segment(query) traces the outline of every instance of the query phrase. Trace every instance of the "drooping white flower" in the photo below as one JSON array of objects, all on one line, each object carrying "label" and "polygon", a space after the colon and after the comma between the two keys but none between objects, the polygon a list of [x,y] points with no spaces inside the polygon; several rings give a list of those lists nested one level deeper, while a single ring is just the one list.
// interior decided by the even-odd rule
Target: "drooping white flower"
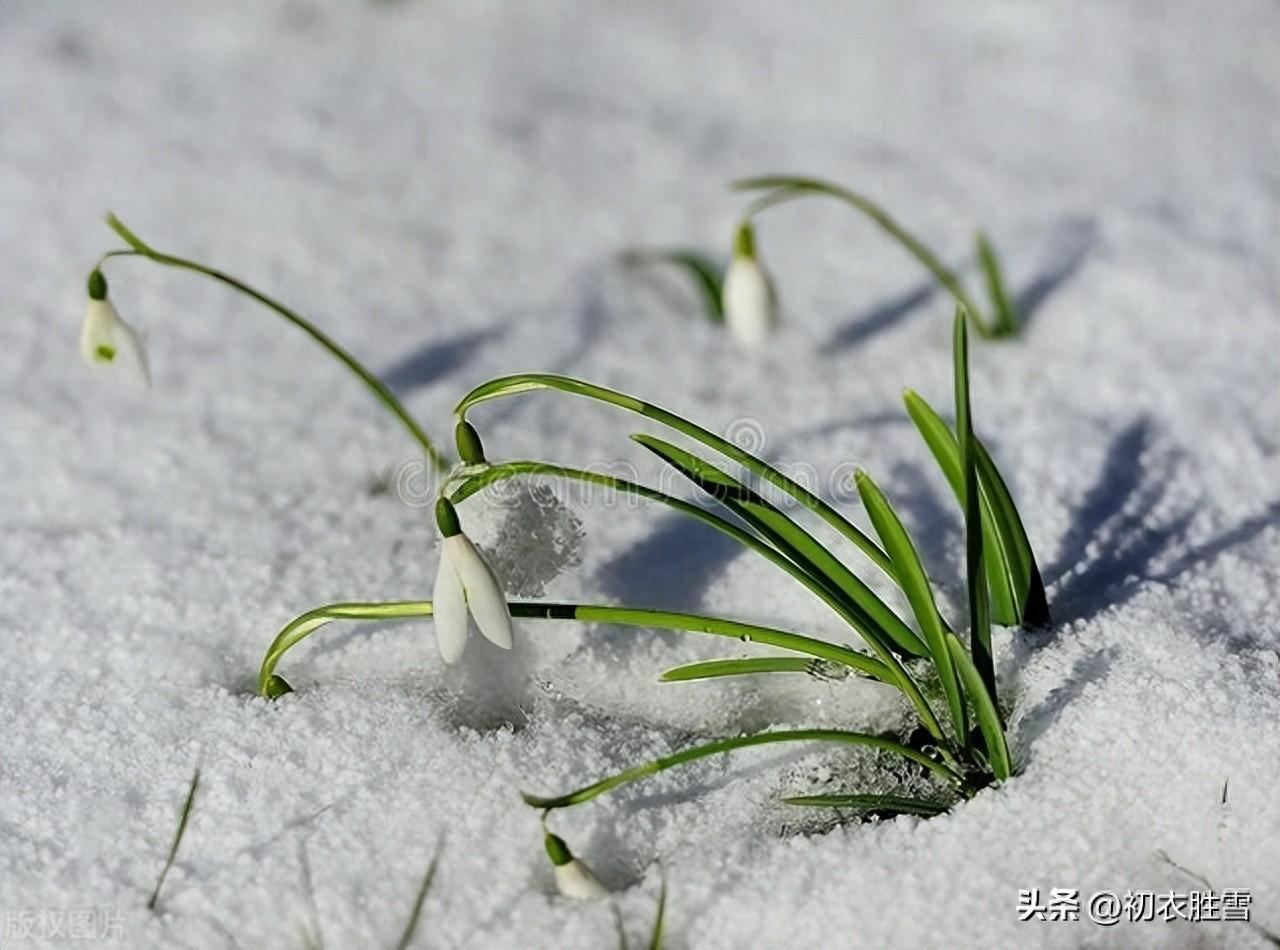
[{"label": "drooping white flower", "polygon": [[722,285],[722,304],[727,328],[736,341],[745,346],[758,348],[778,325],[778,304],[771,278],[757,257],[753,229],[750,222],[743,222],[737,232],[733,257],[727,270]]},{"label": "drooping white flower", "polygon": [[433,608],[437,645],[443,660],[451,665],[459,660],[466,646],[469,616],[473,618],[482,635],[502,649],[512,648],[512,632],[509,608],[496,576],[469,538],[463,534],[453,505],[442,497],[437,503],[436,516],[442,537],[439,563],[433,595]]},{"label": "drooping white flower", "polygon": [[558,836],[546,831],[545,836],[546,850],[552,862],[557,888],[562,895],[576,899],[591,899],[606,896],[609,892],[585,863],[573,856],[566,843]]},{"label": "drooping white flower", "polygon": [[121,371],[149,385],[150,379],[145,349],[137,332],[122,319],[108,296],[106,280],[96,268],[91,274],[88,282],[89,298],[80,338],[80,350],[83,360],[91,365],[119,367]]}]

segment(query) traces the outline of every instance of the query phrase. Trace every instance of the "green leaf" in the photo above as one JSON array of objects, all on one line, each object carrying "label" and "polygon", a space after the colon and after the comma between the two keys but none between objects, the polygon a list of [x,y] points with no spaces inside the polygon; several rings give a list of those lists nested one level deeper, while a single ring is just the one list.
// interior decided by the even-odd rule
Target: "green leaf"
[{"label": "green leaf", "polygon": [[946,643],[967,692],[973,704],[992,772],[997,780],[1007,779],[1012,773],[1010,757],[998,710],[992,697],[988,692],[977,669],[959,641],[953,634],[946,634]]},{"label": "green leaf", "polygon": [[620,257],[623,264],[630,267],[659,264],[665,264],[680,268],[693,280],[700,292],[705,317],[712,323],[724,323],[724,317],[721,290],[723,268],[714,258],[700,251],[682,248],[668,249],[642,249],[626,250]]},{"label": "green leaf", "polygon": [[842,597],[857,619],[855,626],[864,637],[876,639],[883,648],[895,648],[909,655],[925,656],[930,653],[918,636],[863,582],[811,535],[761,496],[714,465],[678,447],[650,435],[636,434],[631,438],[657,455],[747,523],[812,576]]},{"label": "green leaf", "polygon": [[655,919],[652,927],[648,950],[662,950],[665,936],[665,918],[667,894],[667,886],[665,876],[662,881],[656,910]]},{"label": "green leaf", "polygon": [[[980,440],[974,439],[982,515],[984,560],[991,597],[992,618],[1004,626],[1022,625],[1031,629],[1048,623],[1048,614],[1043,585],[1026,533],[1008,490]],[[925,400],[912,390],[906,390],[904,400],[908,412],[963,508],[965,493],[959,450],[954,433]]]},{"label": "green leaf", "polygon": [[980,440],[974,437],[975,458],[980,488],[988,503],[995,526],[995,535],[1007,549],[1006,561],[1009,566],[1014,591],[1018,594],[1019,618],[1022,625],[1030,630],[1050,625],[1050,616],[1043,581],[1024,526],[1013,499],[993,460]]},{"label": "green leaf", "polygon": [[435,878],[443,845],[439,844],[417,890],[406,925],[396,945],[396,950],[408,950],[418,926],[423,906]]},{"label": "green leaf", "polygon": [[986,235],[980,231],[976,237],[977,256],[991,302],[994,316],[990,336],[997,338],[1015,335],[1019,329],[1019,322],[1011,300],[1006,290],[998,258]]},{"label": "green leaf", "polygon": [[924,817],[933,817],[948,810],[949,805],[940,801],[888,794],[825,794],[817,795],[789,797],[782,800],[787,804],[801,806],[851,809],[862,813],[887,816],[899,814],[909,814]]},{"label": "green leaf", "polygon": [[936,605],[928,578],[913,542],[885,495],[867,474],[859,470],[854,476],[860,496],[881,541],[893,560],[896,572],[923,634],[949,706],[956,737],[962,744],[967,745],[968,728],[963,694],[944,640],[946,630]]},{"label": "green leaf", "polygon": [[957,437],[961,460],[966,544],[966,581],[969,610],[971,655],[985,685],[993,700],[997,695],[991,640],[990,617],[987,583],[983,573],[984,551],[979,487],[976,466],[968,374],[968,352],[966,323],[962,309],[957,308],[954,324],[954,381]]},{"label": "green leaf", "polygon": [[950,784],[959,784],[960,777],[944,765],[915,749],[884,737],[850,731],[819,729],[806,729],[762,733],[713,741],[635,766],[563,795],[546,797],[521,792],[526,804],[539,809],[557,809],[586,802],[619,786],[646,778],[671,768],[706,757],[748,747],[787,742],[831,742],[864,746],[890,752],[910,760],[932,771]]},{"label": "green leaf", "polygon": [[667,670],[660,677],[661,682],[680,682],[747,675],[774,673],[802,673],[829,679],[843,678],[849,674],[847,668],[831,665],[824,665],[826,661],[786,657],[765,657],[759,658],[725,659],[698,662],[684,665]]},{"label": "green leaf", "polygon": [[775,468],[726,439],[671,412],[625,394],[570,377],[552,374],[517,374],[491,380],[473,389],[455,406],[455,414],[460,420],[473,407],[483,402],[537,390],[552,390],[595,400],[642,415],[700,442],[785,492],[817,514],[861,550],[879,567],[892,577],[892,564],[875,542],[821,498]]},{"label": "green leaf", "polygon": [[193,808],[200,780],[200,768],[195,768],[188,792],[181,811],[178,825],[164,864],[153,891],[147,903],[148,909],[155,910],[164,881],[175,860],[181,842],[186,831]]}]

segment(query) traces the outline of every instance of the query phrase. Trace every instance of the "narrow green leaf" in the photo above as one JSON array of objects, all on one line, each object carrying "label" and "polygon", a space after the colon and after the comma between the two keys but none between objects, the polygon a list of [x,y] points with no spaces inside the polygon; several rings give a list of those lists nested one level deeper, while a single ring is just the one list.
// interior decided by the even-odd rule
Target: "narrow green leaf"
[{"label": "narrow green leaf", "polygon": [[153,891],[147,903],[148,909],[154,910],[156,906],[165,879],[175,860],[180,845],[186,831],[193,808],[200,778],[200,768],[195,768],[189,790],[180,814],[179,822],[166,859]]},{"label": "narrow green leaf", "polygon": [[969,697],[973,703],[980,730],[983,737],[988,761],[997,780],[1007,779],[1012,773],[1010,756],[999,713],[991,696],[987,691],[981,676],[959,640],[952,634],[946,634],[946,643]]},{"label": "narrow green leaf", "polygon": [[895,570],[925,639],[949,705],[956,736],[962,745],[967,745],[968,728],[963,694],[944,640],[946,630],[936,605],[928,578],[913,542],[885,495],[866,473],[858,470],[855,479],[860,496],[881,541],[893,560]]},{"label": "narrow green leaf", "polygon": [[683,248],[667,249],[653,249],[642,248],[624,251],[620,257],[623,264],[631,267],[658,264],[667,264],[681,269],[691,278],[699,290],[705,318],[714,323],[723,323],[724,317],[721,295],[722,266],[710,256],[697,250]]},{"label": "narrow green leaf", "polygon": [[828,679],[838,679],[848,675],[848,669],[818,660],[786,657],[766,657],[760,658],[725,659],[698,662],[684,665],[670,669],[661,674],[660,682],[681,682],[716,678],[773,673],[800,673]]},{"label": "narrow green leaf", "polygon": [[552,390],[591,399],[642,415],[700,442],[785,492],[817,514],[861,550],[875,564],[892,577],[892,564],[876,543],[824,500],[772,466],[726,439],[676,414],[625,394],[570,377],[552,374],[517,374],[491,380],[478,386],[462,398],[455,408],[455,415],[461,420],[471,408],[483,402],[538,390]]},{"label": "narrow green leaf", "polygon": [[646,778],[673,767],[710,756],[748,747],[777,743],[818,741],[860,745],[891,752],[924,766],[951,784],[959,783],[959,777],[944,765],[915,749],[881,736],[839,730],[807,729],[762,733],[713,741],[635,766],[579,789],[559,796],[543,797],[521,792],[522,797],[529,806],[542,809],[555,809],[582,803],[620,786]]},{"label": "narrow green leaf", "polygon": [[406,925],[396,945],[396,950],[407,950],[411,944],[419,923],[423,906],[434,881],[443,847],[443,843],[437,845],[436,850],[417,890]]},{"label": "narrow green leaf", "polygon": [[[984,559],[991,596],[992,618],[1004,626],[1022,625],[1030,629],[1047,624],[1048,615],[1043,586],[1030,544],[1011,496],[980,440],[974,439],[982,515]],[[958,444],[951,429],[922,397],[908,389],[903,397],[908,412],[963,508],[965,492]]]},{"label": "narrow green leaf", "polygon": [[1007,561],[1011,566],[1011,575],[1018,580],[1020,622],[1027,629],[1036,629],[1050,625],[1050,616],[1044,586],[1026,531],[1011,494],[993,461],[981,441],[975,435],[974,442],[975,458],[980,488],[987,499],[996,528],[995,535],[1008,549]]},{"label": "narrow green leaf", "polygon": [[984,553],[979,484],[976,469],[968,373],[968,351],[966,323],[962,309],[957,308],[954,324],[954,380],[957,439],[961,457],[966,545],[966,582],[969,608],[971,653],[974,662],[991,697],[995,700],[997,696],[994,665],[991,642],[990,615],[987,585],[983,572]]},{"label": "narrow green leaf", "polygon": [[665,936],[665,922],[667,891],[667,884],[664,876],[661,885],[656,911],[655,918],[651,932],[651,937],[649,943],[649,950],[662,950]]},{"label": "narrow green leaf", "polygon": [[977,256],[992,305],[993,315],[991,336],[997,338],[1015,335],[1020,328],[1016,312],[1006,290],[998,257],[985,234],[979,231],[976,237]]},{"label": "narrow green leaf", "polygon": [[784,803],[799,806],[843,808],[869,814],[883,815],[908,814],[929,817],[944,813],[950,806],[940,801],[888,794],[824,794],[783,798]]},{"label": "narrow green leaf", "polygon": [[901,618],[821,543],[756,492],[705,460],[665,441],[646,434],[634,434],[632,438],[671,465],[696,485],[745,521],[812,576],[840,595],[858,619],[858,630],[864,636],[877,638],[881,645],[915,656],[929,656],[928,648]]}]

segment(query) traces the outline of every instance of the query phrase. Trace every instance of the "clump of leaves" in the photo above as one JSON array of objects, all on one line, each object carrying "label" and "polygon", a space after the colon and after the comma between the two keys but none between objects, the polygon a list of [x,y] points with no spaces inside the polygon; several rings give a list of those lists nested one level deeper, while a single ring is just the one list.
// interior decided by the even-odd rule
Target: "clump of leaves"
[{"label": "clump of leaves", "polygon": [[[969,392],[967,302],[961,302],[954,319],[954,427],[914,392],[905,393],[906,410],[953,490],[965,518],[968,625],[967,643],[942,615],[916,545],[881,487],[864,471],[855,480],[875,536],[867,534],[822,498],[742,447],[679,415],[633,396],[567,376],[531,373],[494,378],[467,393],[455,407],[455,439],[461,461],[442,483],[435,515],[444,540],[435,600],[340,602],[312,609],[286,624],[269,647],[258,672],[258,692],[273,699],[292,689],[275,670],[284,653],[328,622],[436,616],[437,640],[447,661],[465,650],[469,617],[499,646],[511,646],[510,618],[568,620],[723,637],[781,651],[760,657],[714,660],[678,667],[662,676],[669,682],[787,673],[878,681],[898,691],[916,722],[900,736],[804,727],[720,738],[636,765],[559,795],[524,795],[527,804],[543,810],[565,808],[680,765],[743,748],[779,743],[831,743],[887,753],[933,777],[937,792],[930,796],[860,792],[787,799],[794,805],[836,807],[878,814],[935,814],[1014,772],[1002,719],[991,647],[991,623],[1035,627],[1048,623],[1048,607],[1036,562],[1012,495],[974,430]],[[806,634],[728,618],[621,605],[506,600],[495,574],[462,531],[457,507],[481,490],[517,476],[580,481],[660,504],[722,532],[808,589],[859,638],[866,651]],[[483,404],[536,391],[569,394],[636,414],[693,443],[687,448],[651,434],[630,436],[716,504],[713,510],[627,479],[542,460],[489,461],[468,413]],[[198,273],[241,291],[299,328],[355,374],[410,433],[431,462],[443,470],[446,459],[391,391],[333,339],[286,306],[216,269],[152,249],[113,217],[108,221],[129,247],[103,255],[89,277],[89,338],[130,339],[109,301],[102,267],[111,257],[132,256]],[[866,563],[857,570],[762,493],[766,485],[785,494],[838,532]],[[744,186],[775,189],[762,200],[773,203],[814,190],[831,190],[806,179],[768,178]],[[869,587],[859,570],[882,572],[904,594],[911,615],[902,617]],[[927,262],[934,259],[878,209],[849,192],[841,196],[868,213]],[[88,360],[100,362],[93,347],[82,347]],[[938,711],[926,685],[943,699]],[[741,479],[727,470],[731,464],[745,473]]]},{"label": "clump of leaves", "polygon": [[[990,622],[1035,627],[1049,621],[1043,586],[1021,519],[993,461],[973,432],[969,399],[966,319],[959,308],[954,322],[955,428],[951,427],[915,392],[905,394],[907,409],[958,498],[965,516],[970,624],[967,644],[942,616],[918,550],[886,494],[866,472],[858,472],[856,484],[876,536],[870,537],[825,501],[761,459],[695,423],[651,403],[581,380],[557,375],[527,374],[497,378],[473,389],[455,407],[460,431],[470,432],[472,460],[446,493],[453,507],[503,479],[532,476],[582,481],[658,503],[721,531],[803,585],[845,622],[868,652],[809,635],[726,618],[625,606],[516,600],[508,605],[513,618],[568,620],[664,629],[729,638],[786,652],[765,657],[705,661],[668,671],[662,678],[668,682],[787,672],[872,678],[897,689],[913,711],[918,728],[901,737],[846,730],[798,728],[722,738],[642,763],[560,795],[524,795],[528,804],[540,809],[564,808],[680,765],[742,748],[785,742],[826,742],[877,750],[899,757],[931,773],[940,787],[936,798],[856,793],[796,798],[792,804],[852,808],[863,812],[933,814],[1014,772],[1000,712],[991,647]],[[480,404],[541,389],[574,395],[636,413],[698,443],[701,454],[647,433],[631,436],[718,504],[716,512],[636,482],[542,460],[475,461],[478,444],[467,415]],[[912,617],[901,618],[842,558],[762,494],[709,458],[717,455],[788,495],[829,524],[902,590]],[[428,601],[334,603],[306,613],[285,627],[268,650],[258,677],[263,695],[277,695],[288,687],[274,670],[284,652],[329,621],[431,616],[434,606]],[[926,678],[939,686],[946,708],[938,712],[921,684]]]}]

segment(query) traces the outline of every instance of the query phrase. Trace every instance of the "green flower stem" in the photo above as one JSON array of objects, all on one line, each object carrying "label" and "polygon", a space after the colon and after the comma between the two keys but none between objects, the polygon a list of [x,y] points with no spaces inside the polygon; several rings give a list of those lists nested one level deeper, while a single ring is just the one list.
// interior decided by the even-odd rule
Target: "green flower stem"
[{"label": "green flower stem", "polygon": [[675,754],[638,765],[576,790],[559,796],[543,797],[522,793],[525,803],[537,808],[554,809],[583,803],[622,785],[649,777],[665,770],[703,758],[742,748],[784,742],[819,741],[867,746],[896,754],[923,766],[936,774],[950,785],[964,789],[963,779],[945,765],[917,750],[890,739],[869,734],[842,730],[804,729],[764,733],[717,740],[687,749]]},{"label": "green flower stem", "polygon": [[[389,620],[432,616],[432,604],[428,601],[401,601],[397,602],[348,602],[329,604],[309,611],[297,617],[284,627],[273,641],[263,659],[258,678],[258,691],[261,696],[271,697],[288,691],[288,687],[273,672],[283,654],[318,628],[336,620]],[[272,690],[273,680],[283,687],[281,691]]]},{"label": "green flower stem", "polygon": [[448,469],[449,461],[436,447],[423,429],[389,388],[344,348],[312,323],[285,305],[224,272],[199,263],[155,250],[140,240],[114,216],[110,215],[107,223],[132,247],[131,251],[118,250],[105,253],[100,262],[116,256],[141,256],[159,264],[198,273],[229,286],[270,309],[303,331],[357,376],[375,396],[411,434],[421,447],[434,468],[440,473]]},{"label": "green flower stem", "polygon": [[461,421],[473,406],[483,402],[536,390],[553,390],[589,398],[633,412],[669,427],[713,449],[780,489],[817,514],[865,553],[879,568],[896,581],[892,562],[876,542],[850,522],[825,501],[762,460],[720,436],[667,410],[619,392],[570,377],[551,374],[516,374],[491,380],[473,389],[456,406],[455,413]]},{"label": "green flower stem", "polygon": [[754,215],[765,208],[808,195],[825,195],[845,202],[864,214],[897,241],[937,278],[959,303],[967,309],[981,335],[988,338],[1012,332],[997,323],[989,323],[961,283],[957,275],[943,263],[938,257],[879,206],[861,194],[835,184],[807,177],[778,175],[756,177],[735,182],[730,186],[737,190],[771,190],[753,204],[747,216]]},{"label": "green flower stem", "polygon": [[551,475],[593,483],[662,503],[707,523],[760,554],[804,585],[827,604],[845,623],[860,633],[879,659],[892,673],[891,685],[897,685],[914,705],[924,727],[937,739],[945,741],[940,724],[916,682],[881,637],[866,634],[859,618],[850,611],[838,593],[755,535],[697,506],[641,485],[603,474],[533,461],[518,461],[496,464],[467,480],[450,497],[456,504],[485,486],[503,479],[525,474]]},{"label": "green flower stem", "polygon": [[[893,672],[881,662],[844,646],[806,636],[757,625],[692,614],[614,606],[565,603],[513,602],[508,605],[514,618],[565,620],[642,627],[653,627],[714,635],[786,649],[833,662],[892,685],[897,685]],[[395,601],[391,602],[344,602],[318,607],[299,616],[284,627],[271,644],[262,662],[258,678],[258,694],[268,697],[289,691],[274,671],[283,654],[320,627],[337,620],[385,620],[429,617],[434,612],[431,601]]]}]

